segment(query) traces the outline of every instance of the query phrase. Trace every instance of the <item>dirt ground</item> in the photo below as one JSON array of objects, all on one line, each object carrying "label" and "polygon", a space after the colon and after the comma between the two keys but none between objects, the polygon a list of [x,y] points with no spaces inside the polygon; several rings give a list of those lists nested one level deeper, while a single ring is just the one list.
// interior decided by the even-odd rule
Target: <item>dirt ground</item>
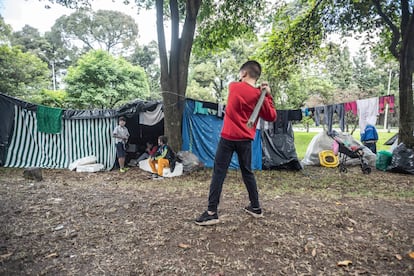
[{"label": "dirt ground", "polygon": [[414,275],[414,236],[414,175],[388,173],[374,170],[370,175],[363,175],[358,167],[352,167],[349,172],[340,174],[337,169],[309,167],[300,172],[278,171],[256,171],[265,218],[255,219],[241,210],[249,202],[239,171],[230,171],[225,182],[219,212],[220,224],[201,228],[192,222],[206,207],[211,170],[205,169],[185,176],[156,181],[148,178],[148,174],[137,168],[132,168],[123,175],[117,171],[94,173],[78,173],[65,170],[42,170],[43,181],[26,180],[23,176],[23,169],[0,168],[0,275]]}]

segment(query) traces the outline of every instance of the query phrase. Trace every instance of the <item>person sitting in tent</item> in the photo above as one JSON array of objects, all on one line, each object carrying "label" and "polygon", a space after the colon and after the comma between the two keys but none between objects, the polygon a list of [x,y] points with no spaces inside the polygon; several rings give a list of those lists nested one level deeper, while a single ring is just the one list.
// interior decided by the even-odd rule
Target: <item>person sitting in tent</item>
[{"label": "person sitting in tent", "polygon": [[368,147],[372,152],[376,154],[377,150],[376,149],[376,144],[378,140],[378,135],[375,126],[368,124],[365,128],[364,132],[362,133],[361,134],[361,142],[362,142],[364,146]]},{"label": "person sitting in tent", "polygon": [[139,156],[136,162],[137,162],[137,165],[139,165],[139,162],[143,160],[148,159],[149,157],[154,155],[157,150],[157,147],[152,144],[154,143],[150,142],[147,142],[146,144],[146,148],[144,152]]},{"label": "person sitting in tent", "polygon": [[[153,173],[153,179],[163,179],[163,169],[169,166],[172,173],[175,167],[175,154],[168,144],[168,138],[165,136],[159,136],[158,141],[158,147],[156,152],[149,159],[149,164]],[[157,169],[156,167],[157,164]]]}]

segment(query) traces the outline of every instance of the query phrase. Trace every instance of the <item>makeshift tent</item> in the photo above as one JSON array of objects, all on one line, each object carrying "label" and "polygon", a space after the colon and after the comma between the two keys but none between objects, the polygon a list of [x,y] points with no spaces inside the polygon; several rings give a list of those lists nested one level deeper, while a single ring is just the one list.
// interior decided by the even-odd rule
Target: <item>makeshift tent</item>
[{"label": "makeshift tent", "polygon": [[[71,162],[89,156],[96,156],[97,162],[103,164],[106,170],[110,170],[116,162],[116,155],[112,132],[117,123],[117,118],[122,115],[127,118],[127,126],[131,135],[129,141],[131,154],[145,150],[145,142],[157,143],[157,137],[163,134],[164,121],[162,107],[162,103],[157,101],[138,101],[131,102],[115,110],[106,109],[102,110],[61,110],[62,114],[59,133],[39,132],[37,118],[38,105],[25,102],[0,93],[0,115],[5,123],[0,125],[0,165],[10,167],[26,167],[67,168]],[[214,103],[197,101],[186,98],[182,124],[183,149],[175,149],[193,152],[207,167],[213,167],[214,157],[222,126],[224,113],[224,106]],[[262,169],[262,161],[265,169],[300,169],[293,143],[293,132],[291,126],[285,130],[277,131],[280,125],[276,124],[272,131],[261,127],[259,122],[255,140],[252,143],[252,169],[257,170]],[[237,156],[233,156],[230,168],[238,168]],[[56,110],[51,110],[55,116]],[[54,127],[57,122],[54,118]]]},{"label": "makeshift tent", "polygon": [[[206,167],[213,167],[214,163],[214,157],[216,152],[216,148],[220,138],[220,134],[222,127],[223,119],[218,110],[220,105],[187,99],[185,103],[185,107],[183,117],[182,135],[183,141],[182,150],[194,153]],[[261,169],[261,159],[262,155],[260,131],[257,129],[255,139],[252,146],[252,169],[256,170]],[[230,164],[230,168],[238,168],[238,163],[236,154],[234,154]]]},{"label": "makeshift tent", "polygon": [[122,115],[126,116],[128,127],[131,127],[131,141],[138,144],[142,138],[144,145],[146,140],[156,140],[160,133],[156,131],[163,128],[163,120],[159,122],[149,131],[145,125],[138,125],[139,114],[154,109],[161,103],[155,102],[136,101],[124,106],[117,110],[62,110],[62,116],[59,121],[61,128],[59,133],[39,132],[37,116],[38,105],[25,102],[0,93],[0,115],[4,123],[0,127],[0,165],[8,167],[33,167],[56,168],[67,168],[72,161],[88,156],[97,156],[97,162],[103,164],[108,171],[112,168],[116,160],[116,154],[112,132],[117,123],[117,118]]},{"label": "makeshift tent", "polygon": [[[302,165],[320,165],[319,152],[326,150],[332,150],[334,141],[332,137],[328,135],[326,131],[322,131],[313,137],[307,148],[304,158],[302,161]],[[372,167],[375,167],[376,155],[370,150],[366,147],[362,145],[359,141],[355,139],[349,134],[340,132],[338,135],[341,139],[345,141],[349,141],[353,145],[357,145],[362,147],[363,153],[363,159],[366,163]],[[359,159],[348,158],[345,165],[357,165],[361,163]]]},{"label": "makeshift tent", "polygon": [[[220,134],[223,122],[223,118],[220,105],[187,99],[184,112],[182,133],[183,141],[182,149],[193,153],[204,163],[206,167],[213,167],[217,144],[220,138]],[[279,115],[285,113],[278,111],[278,119],[275,123],[267,124],[259,122],[256,131],[256,135],[252,145],[252,169],[256,170],[265,169],[279,169],[298,170],[302,168],[298,159],[294,145],[293,131],[288,116]],[[236,154],[234,154],[229,168],[238,168],[238,163]],[[302,118],[297,117],[297,111],[295,111],[296,117],[298,120]]]}]

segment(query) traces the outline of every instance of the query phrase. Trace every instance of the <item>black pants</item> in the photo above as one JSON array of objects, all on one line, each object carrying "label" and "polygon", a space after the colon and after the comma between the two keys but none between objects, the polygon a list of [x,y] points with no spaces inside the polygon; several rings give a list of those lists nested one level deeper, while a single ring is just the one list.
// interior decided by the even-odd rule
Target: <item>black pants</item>
[{"label": "black pants", "polygon": [[373,142],[363,142],[364,145],[369,148],[372,152],[376,154],[377,153],[376,146],[376,141],[375,143]]},{"label": "black pants", "polygon": [[244,183],[248,192],[251,205],[254,209],[260,207],[256,182],[255,177],[251,169],[251,141],[231,141],[221,138],[219,142],[215,157],[213,173],[212,179],[210,185],[210,189],[208,203],[208,211],[217,212],[217,210],[224,180],[226,176],[228,168],[230,164],[233,153],[236,152],[238,157],[241,172]]}]

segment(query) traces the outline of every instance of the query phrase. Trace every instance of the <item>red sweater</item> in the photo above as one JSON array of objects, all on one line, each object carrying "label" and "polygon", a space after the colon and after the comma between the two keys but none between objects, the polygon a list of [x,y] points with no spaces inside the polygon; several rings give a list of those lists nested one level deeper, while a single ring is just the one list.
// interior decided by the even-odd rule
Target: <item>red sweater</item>
[{"label": "red sweater", "polygon": [[[238,141],[241,140],[253,140],[256,132],[256,124],[251,128],[246,127],[249,118],[252,113],[261,93],[259,88],[256,88],[245,82],[232,82],[229,86],[229,92],[228,101],[225,109],[225,113],[221,137],[228,140]],[[258,117],[260,117],[267,121],[275,121],[277,117],[273,102],[273,98],[267,93]]]}]

